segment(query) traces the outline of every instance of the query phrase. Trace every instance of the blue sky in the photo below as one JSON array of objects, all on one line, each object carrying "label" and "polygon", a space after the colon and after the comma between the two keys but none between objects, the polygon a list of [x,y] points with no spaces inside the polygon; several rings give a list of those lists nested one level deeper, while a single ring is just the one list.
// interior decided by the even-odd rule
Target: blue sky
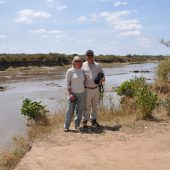
[{"label": "blue sky", "polygon": [[170,53],[170,49],[158,42],[162,39],[170,40],[170,0],[0,0],[0,53],[48,53],[52,52],[56,53],[75,54],[73,53],[84,54],[87,49],[93,49],[96,54],[106,54],[125,55],[129,54],[160,55],[167,55]]}]

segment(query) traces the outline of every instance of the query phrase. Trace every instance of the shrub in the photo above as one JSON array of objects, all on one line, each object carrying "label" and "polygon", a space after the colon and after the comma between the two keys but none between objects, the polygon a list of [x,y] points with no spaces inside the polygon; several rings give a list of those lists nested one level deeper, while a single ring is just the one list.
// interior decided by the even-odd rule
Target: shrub
[{"label": "shrub", "polygon": [[138,106],[142,113],[144,118],[146,118],[152,116],[152,112],[155,108],[157,103],[157,95],[152,92],[149,88],[148,85],[145,85],[145,86],[139,89],[136,95],[137,98],[136,101],[138,105]]},{"label": "shrub", "polygon": [[117,93],[120,95],[124,95],[127,97],[134,97],[134,101],[137,105],[136,109],[141,111],[144,118],[146,118],[152,115],[152,112],[156,106],[157,102],[157,95],[152,92],[146,82],[146,79],[143,77],[138,78],[138,77],[133,78],[135,79],[130,79],[129,81],[125,81],[124,83],[120,84],[122,85],[118,88]]},{"label": "shrub", "polygon": [[117,94],[121,96],[122,95],[128,96],[131,97],[134,95],[134,90],[131,82],[130,81],[126,81],[122,83],[120,87],[116,90]]},{"label": "shrub", "polygon": [[124,95],[128,97],[133,97],[139,88],[144,86],[145,84],[146,86],[146,81],[144,77],[139,77],[141,78],[136,77],[133,79],[131,79],[128,81],[123,82],[121,85],[116,91],[118,95]]},{"label": "shrub", "polygon": [[47,118],[46,114],[48,111],[44,108],[47,106],[44,106],[40,103],[42,103],[41,101],[39,102],[33,101],[30,99],[27,98],[23,100],[23,104],[21,110],[21,114],[24,114],[22,115],[27,116],[28,120],[28,121],[32,120],[36,123],[47,123]]},{"label": "shrub", "polygon": [[159,63],[159,65],[157,67],[157,75],[158,79],[164,82],[167,82],[169,78],[170,74],[170,59],[167,59]]}]

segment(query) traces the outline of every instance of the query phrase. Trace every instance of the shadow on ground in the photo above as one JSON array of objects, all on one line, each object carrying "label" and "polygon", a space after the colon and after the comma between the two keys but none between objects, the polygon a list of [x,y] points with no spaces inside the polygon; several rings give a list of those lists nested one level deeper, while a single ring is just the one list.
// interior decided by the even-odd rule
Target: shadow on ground
[{"label": "shadow on ground", "polygon": [[[111,131],[119,131],[122,126],[123,125],[118,125],[108,126],[104,126],[102,125],[98,127],[93,126],[89,126],[86,128],[81,127],[79,130],[80,133],[96,134],[106,133],[104,132],[108,130]],[[78,131],[74,131],[74,130],[71,132],[76,132]]]}]

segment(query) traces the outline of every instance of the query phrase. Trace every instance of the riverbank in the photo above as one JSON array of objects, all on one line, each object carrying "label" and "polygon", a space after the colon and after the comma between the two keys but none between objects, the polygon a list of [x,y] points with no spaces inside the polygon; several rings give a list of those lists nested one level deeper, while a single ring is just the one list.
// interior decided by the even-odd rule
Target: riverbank
[{"label": "riverbank", "polygon": [[[37,67],[46,66],[52,67],[57,66],[61,66],[70,65],[72,62],[73,57],[79,54],[68,54],[70,55],[55,53],[50,53],[48,54],[0,54],[0,70],[5,70],[11,67],[15,68],[16,67],[20,67],[39,66]],[[130,62],[132,63],[137,62],[135,63],[150,62],[155,60],[158,61],[165,59],[167,56],[157,55],[159,56],[145,55],[127,55],[123,56],[109,55],[105,55],[99,54],[101,55],[95,55],[95,59],[97,62],[104,63],[126,63]],[[79,55],[85,62],[86,58],[85,55]]]},{"label": "riverbank", "polygon": [[156,121],[143,121],[143,120],[132,122],[122,124],[122,128],[118,131],[115,131],[113,123],[112,122],[108,123],[110,124],[102,122],[102,128],[95,128],[89,127],[89,129],[76,134],[74,130],[68,133],[64,133],[62,127],[58,130],[53,131],[52,134],[44,136],[43,138],[35,140],[30,150],[24,157],[18,165],[15,170],[35,170],[58,169],[63,170],[67,169],[78,170],[80,169],[85,170],[101,170],[106,169],[127,170],[132,169],[137,170],[141,169],[158,170],[162,169],[165,170],[169,170],[170,164],[169,160],[170,158],[169,142],[170,140],[170,118],[166,116],[162,116]]},{"label": "riverbank", "polygon": [[[46,66],[36,66],[18,67],[14,67],[16,68],[11,67],[2,71],[1,69],[0,72],[0,83],[1,83],[12,80],[14,81],[17,80],[21,80],[34,78],[36,76],[38,80],[38,76],[39,77],[41,78],[43,76],[47,77],[51,77],[57,74],[63,74],[64,71],[65,73],[67,69],[71,67],[71,65],[66,65],[62,66],[50,66],[52,67]],[[110,63],[100,63],[102,67],[108,67],[106,68],[113,67],[121,67],[124,65],[137,64],[141,64],[143,63],[133,62],[128,62],[122,63],[116,62],[112,62]],[[157,63],[160,61],[156,60],[153,60],[149,62],[143,62],[146,63]],[[3,87],[0,90],[4,90]]]}]

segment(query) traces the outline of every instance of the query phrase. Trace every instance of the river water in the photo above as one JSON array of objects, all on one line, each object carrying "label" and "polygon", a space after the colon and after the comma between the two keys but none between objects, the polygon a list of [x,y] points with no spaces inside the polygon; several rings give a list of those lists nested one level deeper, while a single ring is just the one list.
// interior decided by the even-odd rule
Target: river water
[{"label": "river water", "polygon": [[[65,109],[65,103],[67,94],[66,87],[65,79],[66,69],[61,73],[56,72],[56,76],[51,77],[45,76],[40,78],[35,77],[30,79],[10,80],[4,83],[0,83],[0,86],[6,87],[8,89],[5,91],[0,91],[0,150],[7,147],[11,146],[12,136],[17,135],[23,135],[26,131],[26,120],[20,113],[21,108],[23,99],[29,98],[35,101],[42,101],[42,104],[47,105],[47,109],[52,113],[57,113],[61,110]],[[117,95],[113,92],[112,87],[117,87],[123,82],[131,78],[138,77],[142,76],[146,78],[149,83],[153,82],[155,78],[155,70],[158,63],[146,63],[144,64],[129,64],[131,65],[125,64],[117,65],[107,68],[103,68],[106,76],[106,81],[104,85],[106,94]],[[138,73],[134,73],[137,69]]]}]

